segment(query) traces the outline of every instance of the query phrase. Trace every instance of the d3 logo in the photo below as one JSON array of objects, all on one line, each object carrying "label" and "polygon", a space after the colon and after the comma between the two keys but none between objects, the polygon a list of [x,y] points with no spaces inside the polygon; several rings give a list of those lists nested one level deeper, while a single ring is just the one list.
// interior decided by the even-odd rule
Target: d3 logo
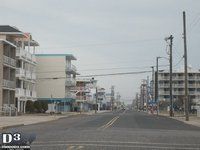
[{"label": "d3 logo", "polygon": [[21,137],[21,134],[19,133],[13,133],[15,134],[7,133],[2,133],[2,143],[5,144],[11,143],[13,140],[16,141],[20,141]]}]

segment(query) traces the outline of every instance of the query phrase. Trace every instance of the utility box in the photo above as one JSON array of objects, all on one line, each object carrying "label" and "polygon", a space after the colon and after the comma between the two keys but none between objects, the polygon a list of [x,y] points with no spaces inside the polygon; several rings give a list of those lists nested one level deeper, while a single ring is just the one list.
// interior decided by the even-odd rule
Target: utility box
[{"label": "utility box", "polygon": [[200,107],[198,107],[197,112],[197,117],[200,117]]}]

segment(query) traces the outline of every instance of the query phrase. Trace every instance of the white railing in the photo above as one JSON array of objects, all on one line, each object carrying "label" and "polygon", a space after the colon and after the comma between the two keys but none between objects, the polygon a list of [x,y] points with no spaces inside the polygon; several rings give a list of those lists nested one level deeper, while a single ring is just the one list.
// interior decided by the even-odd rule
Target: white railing
[{"label": "white railing", "polygon": [[200,88],[200,84],[197,83],[196,86],[196,88]]},{"label": "white railing", "polygon": [[66,93],[65,96],[66,98],[70,98],[75,99],[76,98],[76,94],[74,93]]},{"label": "white railing", "polygon": [[84,92],[90,92],[90,88],[86,87],[82,87],[78,86],[80,87],[75,87],[74,90]]},{"label": "white railing", "polygon": [[68,86],[76,86],[76,80],[73,78],[66,78],[65,85]]},{"label": "white railing", "polygon": [[3,61],[4,63],[14,67],[16,67],[16,60],[4,55],[3,57]]},{"label": "white railing", "polygon": [[25,77],[25,70],[21,68],[16,68],[16,77]]},{"label": "white railing", "polygon": [[188,79],[191,80],[195,80],[197,78],[194,76],[189,76]]},{"label": "white railing", "polygon": [[197,94],[197,91],[189,91],[189,95],[193,95]]},{"label": "white railing", "polygon": [[25,93],[26,93],[26,97],[33,97],[31,95],[31,91],[30,90],[26,90]]},{"label": "white railing", "polygon": [[20,88],[16,88],[16,94],[15,92],[16,97],[25,97],[26,96],[25,93],[25,89]]},{"label": "white railing", "polygon": [[25,74],[27,79],[31,79],[31,72],[27,70],[26,69]]},{"label": "white railing", "polygon": [[184,80],[184,76],[175,76],[174,75],[173,80]]},{"label": "white railing", "polygon": [[184,86],[184,84],[173,84],[173,87],[176,88],[183,88]]},{"label": "white railing", "polygon": [[30,52],[26,51],[26,58],[31,61],[32,59],[32,54]]},{"label": "white railing", "polygon": [[20,57],[24,57],[23,58],[33,62],[36,62],[36,58],[35,55],[32,54],[26,50],[20,47],[19,46],[16,50],[16,56]]},{"label": "white railing", "polygon": [[3,80],[3,86],[5,87],[14,89],[16,85],[17,84],[13,81],[8,80],[4,79]]},{"label": "white railing", "polygon": [[26,52],[23,48],[19,47],[16,49],[16,56],[25,58],[26,56]]},{"label": "white railing", "polygon": [[33,98],[37,98],[37,96],[36,91],[32,91],[32,96]]},{"label": "white railing", "polygon": [[193,88],[197,87],[196,86],[196,84],[188,84],[188,87]]},{"label": "white railing", "polygon": [[184,95],[184,91],[173,91],[172,94],[175,95]]},{"label": "white railing", "polygon": [[169,88],[169,84],[159,84],[159,87],[162,88]]},{"label": "white railing", "polygon": [[159,75],[158,80],[169,80],[169,76],[160,76]]},{"label": "white railing", "polygon": [[36,74],[32,72],[31,76],[33,80],[36,80]]},{"label": "white railing", "polygon": [[159,95],[169,95],[169,91],[159,91]]},{"label": "white railing", "polygon": [[5,116],[17,116],[17,108],[13,106],[2,106],[4,107],[0,107],[0,113]]},{"label": "white railing", "polygon": [[66,66],[66,71],[72,72],[70,71],[76,72],[77,71],[76,66],[72,65],[70,66]]}]

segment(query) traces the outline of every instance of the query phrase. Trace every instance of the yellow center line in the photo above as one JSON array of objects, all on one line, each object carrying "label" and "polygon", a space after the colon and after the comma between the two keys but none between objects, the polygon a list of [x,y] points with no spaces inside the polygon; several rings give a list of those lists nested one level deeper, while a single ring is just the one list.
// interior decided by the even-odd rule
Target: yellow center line
[{"label": "yellow center line", "polygon": [[118,116],[117,116],[112,119],[107,123],[99,128],[97,129],[103,129],[103,130],[109,127],[113,124],[114,124],[114,122],[120,117]]}]

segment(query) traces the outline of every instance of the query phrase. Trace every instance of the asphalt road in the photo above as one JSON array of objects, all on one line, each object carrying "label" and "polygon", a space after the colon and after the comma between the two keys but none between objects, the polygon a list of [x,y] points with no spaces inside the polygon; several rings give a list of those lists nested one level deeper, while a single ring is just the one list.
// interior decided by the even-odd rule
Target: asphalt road
[{"label": "asphalt road", "polygon": [[165,117],[149,115],[143,112],[137,112],[128,110],[118,112],[93,115],[82,115],[65,118],[55,121],[44,123],[26,126],[18,127],[14,129],[10,129],[5,132],[9,132],[11,130],[26,133],[35,133],[37,136],[36,141],[31,145],[33,150],[102,150],[122,150],[151,150],[149,149],[158,150],[169,150],[173,149],[182,150],[200,150],[200,128],[185,124],[179,121]]}]

